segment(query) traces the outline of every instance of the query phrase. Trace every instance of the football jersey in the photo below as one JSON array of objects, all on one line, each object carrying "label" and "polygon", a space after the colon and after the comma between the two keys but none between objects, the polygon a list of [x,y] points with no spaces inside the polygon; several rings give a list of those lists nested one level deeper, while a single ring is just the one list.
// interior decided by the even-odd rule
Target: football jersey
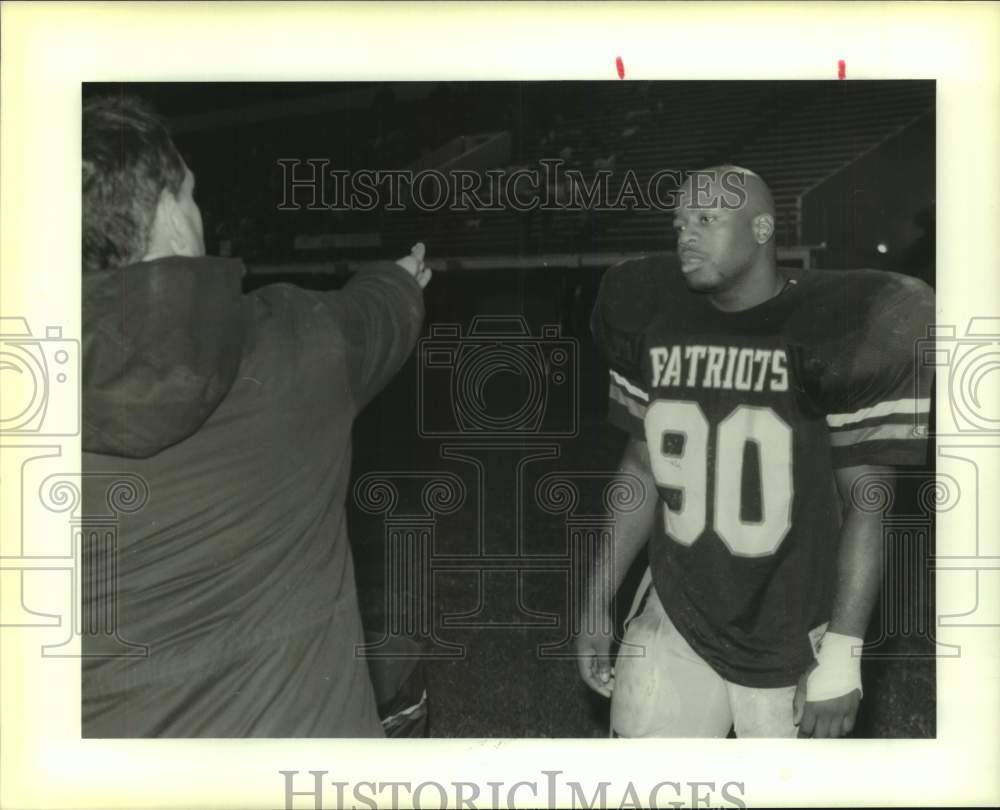
[{"label": "football jersey", "polygon": [[593,331],[610,368],[609,419],[648,446],[651,469],[661,502],[648,549],[654,587],[676,627],[691,645],[724,679],[751,687],[791,686],[814,659],[813,642],[831,616],[842,511],[834,469],[862,465],[906,465],[926,462],[930,380],[914,371],[915,346],[933,319],[933,292],[922,281],[883,271],[784,270],[789,281],[779,295],[739,313],[719,311],[704,295],[690,291],[671,257],[653,256],[617,265],[605,273],[592,320]]}]

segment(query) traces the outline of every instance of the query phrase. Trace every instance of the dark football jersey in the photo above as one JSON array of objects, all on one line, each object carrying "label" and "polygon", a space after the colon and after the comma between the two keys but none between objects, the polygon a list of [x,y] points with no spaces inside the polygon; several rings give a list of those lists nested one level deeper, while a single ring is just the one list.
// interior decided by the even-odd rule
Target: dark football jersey
[{"label": "dark football jersey", "polygon": [[926,429],[930,403],[929,379],[914,372],[915,345],[933,319],[933,292],[922,281],[882,271],[785,270],[789,282],[779,295],[748,310],[728,313],[715,309],[705,296],[690,291],[671,257],[653,256],[615,266],[606,272],[593,316],[592,328],[610,366],[610,421],[646,443],[662,506],[648,547],[654,586],[673,622],[695,650],[725,679],[754,688],[792,685],[813,660],[813,641],[830,619],[842,511],[833,471],[848,466],[921,464],[927,459]]}]

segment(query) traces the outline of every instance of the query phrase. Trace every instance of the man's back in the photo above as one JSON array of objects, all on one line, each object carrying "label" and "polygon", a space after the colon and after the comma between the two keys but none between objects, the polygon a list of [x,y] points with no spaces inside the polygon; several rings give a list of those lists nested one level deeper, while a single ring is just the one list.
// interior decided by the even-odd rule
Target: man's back
[{"label": "man's back", "polygon": [[[149,491],[144,507],[120,518],[115,590],[117,634],[130,643],[148,645],[148,656],[84,658],[84,736],[376,736],[382,734],[365,663],[354,651],[363,640],[343,505],[349,482],[351,424],[354,416],[400,366],[412,349],[423,316],[419,286],[404,271],[391,265],[360,276],[338,293],[314,293],[278,284],[244,297],[225,284],[218,285],[216,306],[197,297],[207,328],[171,329],[169,311],[151,319],[129,317],[131,302],[149,299],[184,310],[162,287],[184,288],[183,273],[193,273],[191,296],[206,288],[197,275],[232,272],[221,260],[169,260],[169,273],[156,261],[85,278],[85,385],[85,514],[106,512],[107,489],[117,472],[140,475]],[[85,636],[85,654],[99,654],[111,640],[107,635]],[[90,587],[83,597],[92,607],[105,596],[101,588]],[[122,294],[124,279],[143,293]]]}]

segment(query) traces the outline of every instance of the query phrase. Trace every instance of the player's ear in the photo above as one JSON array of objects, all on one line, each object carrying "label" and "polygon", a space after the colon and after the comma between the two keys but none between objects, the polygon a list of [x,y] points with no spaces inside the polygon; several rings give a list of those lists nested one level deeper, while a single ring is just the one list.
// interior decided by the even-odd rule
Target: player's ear
[{"label": "player's ear", "polygon": [[756,242],[761,245],[765,244],[773,237],[775,224],[774,216],[770,214],[760,214],[754,218],[753,225],[753,229]]}]

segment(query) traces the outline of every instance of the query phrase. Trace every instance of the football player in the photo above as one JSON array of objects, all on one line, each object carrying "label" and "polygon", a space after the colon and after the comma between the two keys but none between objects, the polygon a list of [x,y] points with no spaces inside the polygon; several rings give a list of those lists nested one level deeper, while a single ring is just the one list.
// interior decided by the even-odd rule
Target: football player
[{"label": "football player", "polygon": [[[649,495],[638,512],[615,515],[615,530],[587,589],[584,622],[576,644],[582,678],[600,694],[611,697],[612,732],[619,736],[700,736],[837,737],[851,733],[862,694],[860,648],[881,581],[881,511],[869,507],[872,489],[891,486],[891,466],[923,463],[927,456],[928,380],[914,380],[914,346],[933,318],[933,291],[917,279],[880,271],[804,271],[776,266],[774,201],[763,179],[748,170],[724,165],[693,174],[682,187],[675,213],[679,267],[663,255],[625,262],[606,272],[593,315],[592,329],[610,367],[610,420],[630,434],[620,470],[641,478]],[[629,566],[648,541],[649,568],[634,601],[615,668],[611,669],[611,600]]]}]

